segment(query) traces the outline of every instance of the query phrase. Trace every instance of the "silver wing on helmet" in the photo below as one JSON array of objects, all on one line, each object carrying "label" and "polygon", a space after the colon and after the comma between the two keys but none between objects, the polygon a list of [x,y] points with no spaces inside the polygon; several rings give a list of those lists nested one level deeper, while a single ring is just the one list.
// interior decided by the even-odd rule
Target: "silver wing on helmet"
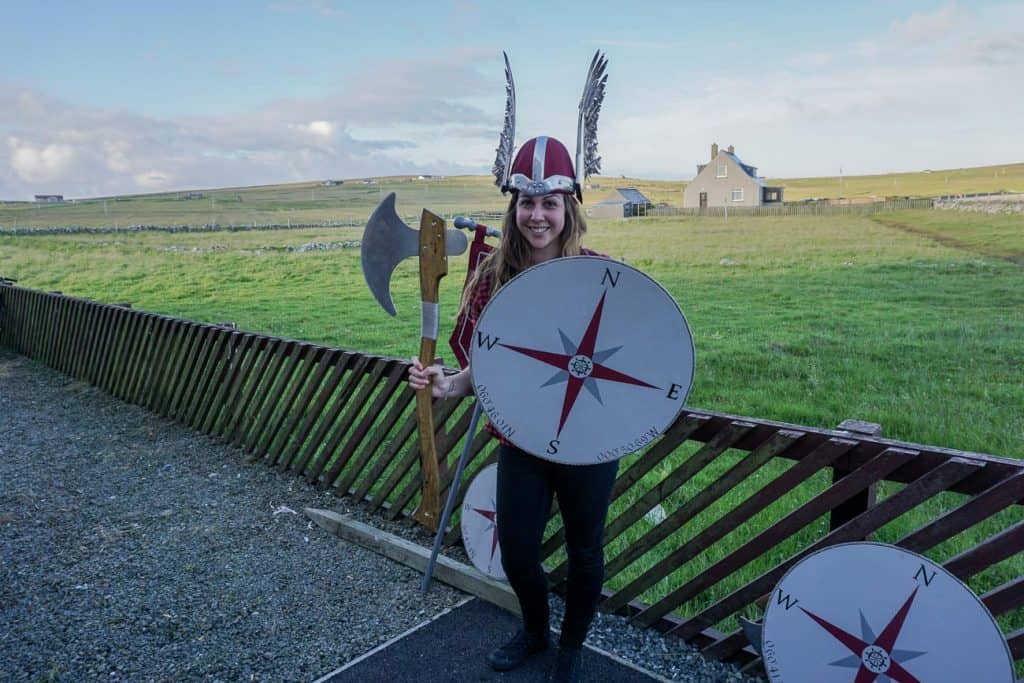
[{"label": "silver wing on helmet", "polygon": [[604,96],[607,77],[605,71],[607,64],[607,58],[598,49],[592,60],[579,106],[575,171],[577,184],[582,189],[585,178],[600,172],[601,159],[597,154],[597,122]]},{"label": "silver wing on helmet", "polygon": [[[600,172],[601,159],[597,154],[597,122],[605,92],[607,59],[598,49],[592,60],[579,106],[575,171],[576,195],[581,198],[584,179]],[[505,67],[507,100],[503,128],[496,151],[496,158],[492,171],[496,179],[495,184],[499,186],[503,193],[510,189],[510,173],[515,152],[514,142],[516,105],[515,86],[507,53],[503,52]]]},{"label": "silver wing on helmet", "polygon": [[509,184],[509,175],[515,150],[514,145],[516,104],[515,85],[507,53],[503,52],[505,64],[506,88],[507,100],[503,128],[496,151],[496,157],[492,171],[496,178],[495,184],[499,186],[503,193],[507,191]]}]

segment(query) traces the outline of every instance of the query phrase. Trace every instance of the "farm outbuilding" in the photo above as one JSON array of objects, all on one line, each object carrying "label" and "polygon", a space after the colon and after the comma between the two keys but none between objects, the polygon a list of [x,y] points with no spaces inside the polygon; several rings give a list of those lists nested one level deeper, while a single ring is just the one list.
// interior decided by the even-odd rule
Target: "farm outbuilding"
[{"label": "farm outbuilding", "polygon": [[731,145],[724,151],[720,151],[717,142],[711,145],[711,158],[708,164],[699,164],[697,174],[684,190],[683,206],[698,208],[736,206],[751,207],[775,204],[781,204],[783,200],[783,187],[765,185],[763,177],[757,176],[757,168],[744,163],[735,153],[735,148]]},{"label": "farm outbuilding", "polygon": [[618,198],[599,202],[586,209],[586,216],[593,218],[623,218],[646,215],[653,205],[651,201],[635,188],[616,188]]}]

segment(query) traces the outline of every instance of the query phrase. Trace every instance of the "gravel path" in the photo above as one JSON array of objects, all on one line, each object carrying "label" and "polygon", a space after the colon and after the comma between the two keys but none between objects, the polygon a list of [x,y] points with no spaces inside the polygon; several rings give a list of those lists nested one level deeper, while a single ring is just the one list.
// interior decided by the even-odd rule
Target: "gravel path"
[{"label": "gravel path", "polygon": [[[328,507],[428,546],[432,540],[422,531],[388,522],[328,493],[319,493],[296,477],[247,462],[238,451],[19,356],[0,350],[0,625],[0,681],[122,681],[311,681],[458,602],[465,595],[436,582],[427,596],[420,594],[418,572],[328,536],[300,514],[303,507]],[[678,641],[625,625],[622,619],[599,614],[589,641],[672,679],[690,681],[753,681],[730,667],[705,661]]]}]

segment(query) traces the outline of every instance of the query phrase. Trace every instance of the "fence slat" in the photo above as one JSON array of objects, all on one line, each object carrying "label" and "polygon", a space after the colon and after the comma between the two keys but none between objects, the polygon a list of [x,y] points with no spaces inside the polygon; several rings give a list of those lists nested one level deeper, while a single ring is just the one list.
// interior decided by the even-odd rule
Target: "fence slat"
[{"label": "fence slat", "polygon": [[329,365],[325,359],[334,357],[338,352],[324,347],[312,346],[302,362],[302,370],[295,382],[293,391],[287,399],[287,406],[268,441],[266,453],[262,454],[269,465],[277,464],[285,447],[288,443],[301,417],[309,409],[312,398],[327,372]]},{"label": "fence slat", "polygon": [[192,406],[193,396],[201,380],[202,373],[209,359],[216,349],[216,345],[212,343],[217,331],[215,327],[204,324],[201,325],[185,367],[180,389],[175,398],[170,415],[174,419],[182,423],[186,423],[186,417]]},{"label": "fence slat", "polygon": [[603,611],[617,611],[689,559],[698,555],[750,518],[826,467],[855,446],[857,442],[834,438],[822,443],[819,447],[753,494],[732,510],[683,545],[671,552],[645,572],[604,601],[600,606]]},{"label": "fence slat", "polygon": [[197,413],[201,410],[207,396],[211,391],[211,384],[214,377],[218,375],[221,363],[225,362],[227,355],[227,345],[231,337],[230,330],[215,326],[208,328],[205,345],[208,351],[197,365],[194,381],[184,400],[181,413],[181,419],[184,424],[194,428]]},{"label": "fence slat", "polygon": [[182,337],[174,355],[172,364],[168,368],[164,380],[161,384],[163,389],[159,409],[160,414],[166,417],[173,418],[174,409],[186,381],[186,372],[198,340],[202,326],[198,323],[186,322],[178,332]]},{"label": "fence slat", "polygon": [[[292,437],[290,444],[283,447],[279,465],[282,470],[290,470],[302,476],[304,471],[297,457],[317,421],[323,414],[327,404],[354,358],[356,354],[334,350],[324,362],[314,381],[316,387],[315,402],[307,412],[306,416],[298,430]],[[330,375],[323,379],[329,370]]]},{"label": "fence slat", "polygon": [[313,370],[317,365],[319,358],[326,352],[323,347],[307,344],[300,344],[300,348],[296,351],[297,365],[283,397],[277,407],[277,413],[266,432],[261,444],[256,447],[253,453],[253,459],[266,459],[270,465],[278,458],[279,451],[274,449],[281,430],[287,421],[295,412],[295,405],[300,393],[305,387]]},{"label": "fence slat", "polygon": [[246,383],[243,388],[242,401],[234,415],[234,427],[229,440],[233,447],[239,447],[255,418],[262,396],[257,400],[255,405],[252,404],[253,399],[260,395],[260,387],[272,380],[273,373],[271,367],[276,370],[275,361],[280,360],[280,349],[288,343],[284,340],[270,338],[265,346],[261,349],[255,369],[245,379]]},{"label": "fence slat", "polygon": [[[673,493],[690,480],[752,429],[754,425],[747,422],[733,421],[684,461],[667,476],[651,486],[628,508],[620,514],[607,525],[604,540],[605,545],[617,538],[657,505],[664,501]],[[555,586],[566,580],[568,575],[568,560],[563,560],[550,572],[549,579]]]},{"label": "fence slat", "polygon": [[106,351],[97,382],[97,386],[110,393],[112,386],[112,378],[117,374],[121,367],[123,358],[122,351],[127,328],[126,321],[130,316],[129,310],[119,306],[112,306],[113,314],[109,321],[110,332],[106,346]]},{"label": "fence slat", "polygon": [[1024,627],[1007,635],[1007,643],[1011,653],[1011,657],[1016,660],[1024,659]]},{"label": "fence slat", "polygon": [[[357,447],[361,445],[375,421],[390,399],[398,389],[407,371],[407,364],[399,361],[391,361],[384,366],[386,377],[381,387],[381,379],[374,377],[371,387],[368,382],[366,399],[356,401],[356,405],[362,406],[374,389],[378,391],[373,403],[365,411],[362,418],[352,431],[336,456],[332,465],[320,483],[321,489],[333,488],[338,477],[348,464]],[[345,495],[348,487],[336,489],[335,494]]]},{"label": "fence slat", "polygon": [[215,412],[211,420],[211,433],[227,441],[238,427],[242,417],[242,403],[246,388],[251,380],[253,371],[271,342],[270,338],[259,335],[248,334],[244,336],[238,353],[235,358],[236,365],[230,387],[225,395],[220,410]]},{"label": "fence slat", "polygon": [[134,380],[144,353],[147,331],[152,319],[152,314],[140,312],[134,312],[131,318],[129,335],[126,348],[126,360],[120,377],[116,378],[113,394],[122,400],[129,400],[128,389]]},{"label": "fence slat", "polygon": [[98,386],[99,372],[102,361],[105,356],[107,341],[110,331],[109,320],[113,317],[114,309],[108,305],[98,305],[97,323],[94,336],[91,340],[91,346],[86,368],[86,381],[94,386]]},{"label": "fence slat", "polygon": [[[671,632],[685,639],[690,638],[722,619],[750,604],[762,596],[767,595],[788,569],[801,559],[818,550],[831,545],[861,540],[870,533],[944,490],[951,484],[975,473],[979,464],[967,460],[955,458],[940,465],[893,495],[855,517],[770,570],[684,622]],[[846,476],[857,476],[857,470],[836,481],[830,489],[840,488]],[[731,656],[733,652],[719,652],[719,656]]]},{"label": "fence slat", "polygon": [[616,575],[645,554],[755,472],[763,465],[777,456],[802,437],[804,433],[791,430],[780,430],[707,487],[701,490],[639,539],[631,543],[618,555],[606,563],[605,575],[607,579]]},{"label": "fence slat", "polygon": [[231,385],[232,373],[237,367],[236,358],[239,348],[241,335],[237,330],[225,328],[221,333],[223,346],[209,381],[209,386],[204,392],[201,400],[196,401],[196,409],[194,415],[190,417],[189,424],[193,429],[209,434],[208,423],[210,413],[221,406],[220,402]]},{"label": "fence slat", "polygon": [[999,616],[1006,613],[1024,606],[1024,577],[1019,577],[980,596],[981,600],[994,616]]},{"label": "fence slat", "polygon": [[964,581],[990,566],[1006,559],[1024,550],[1024,520],[996,534],[985,541],[967,550],[946,562],[943,567]]},{"label": "fence slat", "polygon": [[85,300],[81,304],[81,318],[79,338],[76,342],[76,349],[72,372],[72,376],[80,381],[87,381],[87,365],[88,357],[93,347],[93,340],[94,330],[98,324],[97,304]]},{"label": "fence slat", "polygon": [[296,467],[300,472],[304,472],[306,481],[311,484],[317,481],[322,465],[323,456],[319,455],[325,439],[338,425],[337,421],[342,412],[349,404],[349,400],[364,377],[372,361],[371,356],[361,356],[356,359],[347,378],[338,391],[329,409],[321,421],[314,436],[306,445],[299,457],[299,461]]},{"label": "fence slat", "polygon": [[640,625],[649,626],[660,617],[691,599],[698,593],[714,585],[768,549],[785,540],[839,503],[848,499],[915,456],[917,452],[889,449],[859,468],[778,521],[746,543],[638,615],[633,619]]},{"label": "fence slat", "polygon": [[390,462],[381,456],[374,459],[374,455],[380,447],[387,434],[397,423],[415,398],[415,394],[407,385],[400,387],[387,414],[377,420],[375,431],[363,447],[359,456],[342,479],[337,483],[336,490],[347,494],[352,493],[352,486],[360,475],[365,475],[374,460],[380,461],[385,466]]},{"label": "fence slat", "polygon": [[[388,519],[395,519],[399,516],[422,489],[422,472],[418,469],[395,499],[392,506],[386,514]],[[458,407],[459,403],[454,401],[446,401],[442,400],[434,400],[433,410],[434,420],[433,432],[436,434],[440,426],[446,422]],[[420,460],[420,449],[418,438],[409,454],[415,459],[409,460],[408,456],[400,461],[394,473],[403,475],[413,468],[414,464]],[[392,477],[381,490],[388,495],[399,482],[401,477],[397,478]],[[412,416],[415,421],[416,416],[414,412]]]},{"label": "fence slat", "polygon": [[899,540],[895,543],[914,552],[922,553],[929,549],[1018,502],[1024,500],[1024,470],[994,485],[953,510],[933,520]]},{"label": "fence slat", "polygon": [[322,450],[314,469],[319,488],[325,489],[330,486],[327,467],[336,463],[337,455],[337,450],[342,440],[349,432],[357,417],[364,409],[367,402],[391,364],[390,362],[382,358],[374,359],[371,371],[359,378],[355,378],[358,382],[358,392],[352,396],[351,400],[346,400],[345,411],[335,427],[327,443]]},{"label": "fence slat", "polygon": [[147,390],[146,404],[150,409],[159,414],[164,415],[166,403],[170,399],[178,360],[187,350],[188,335],[194,330],[186,321],[170,319],[165,331],[163,340],[157,351],[156,364],[151,375],[151,383]]},{"label": "fence slat", "polygon": [[287,341],[273,362],[272,367],[268,369],[266,379],[259,393],[259,398],[252,411],[255,418],[246,436],[240,443],[240,447],[244,452],[253,453],[258,450],[261,444],[261,438],[271,423],[275,411],[298,365],[299,360],[308,344],[301,342]]},{"label": "fence slat", "polygon": [[[373,485],[379,482],[387,467],[397,462],[395,470],[401,469],[404,458],[396,458],[402,449],[413,450],[409,443],[418,425],[415,411],[409,413],[399,429],[392,439],[388,446],[374,464],[372,468],[357,487],[354,494],[357,500],[366,500],[369,496],[369,492]],[[391,490],[385,481],[384,492],[379,491],[370,499],[371,509],[375,510],[381,507],[389,494]],[[411,400],[416,399],[413,391],[413,395]],[[396,480],[392,487],[398,484]]]}]

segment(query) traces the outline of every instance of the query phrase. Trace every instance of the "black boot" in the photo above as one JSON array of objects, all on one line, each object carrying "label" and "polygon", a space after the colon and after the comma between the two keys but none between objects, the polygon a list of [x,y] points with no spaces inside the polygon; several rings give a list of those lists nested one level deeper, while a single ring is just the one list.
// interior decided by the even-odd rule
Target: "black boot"
[{"label": "black boot", "polygon": [[560,646],[557,657],[557,661],[550,680],[556,683],[578,683],[582,681],[582,652],[581,648],[577,648],[564,646]]},{"label": "black boot", "polygon": [[549,636],[547,630],[540,634],[530,633],[520,629],[509,642],[487,655],[487,661],[490,667],[497,671],[506,671],[514,669],[520,666],[530,657],[548,648],[549,644]]}]

